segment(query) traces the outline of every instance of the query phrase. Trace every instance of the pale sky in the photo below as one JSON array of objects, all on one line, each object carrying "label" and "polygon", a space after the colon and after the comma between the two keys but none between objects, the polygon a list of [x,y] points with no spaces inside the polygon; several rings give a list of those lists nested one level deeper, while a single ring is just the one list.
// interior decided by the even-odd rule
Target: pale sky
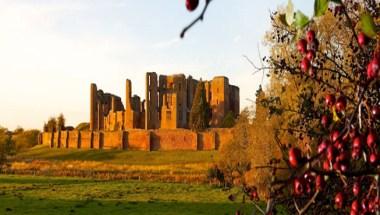
[{"label": "pale sky", "polygon": [[[265,33],[270,27],[269,11],[273,11],[279,6],[287,4],[287,0],[268,0],[264,1],[246,0],[215,0],[210,6],[204,22],[198,24],[188,32],[184,40],[179,40],[179,32],[199,13],[201,8],[190,14],[185,7],[185,0],[16,0],[0,0],[0,125],[12,129],[18,126],[41,129],[43,124],[49,117],[63,113],[67,120],[67,124],[76,126],[79,122],[89,122],[90,83],[94,82],[103,90],[120,96],[124,103],[125,79],[132,79],[133,93],[144,97],[145,72],[152,71],[162,74],[183,73],[187,75],[191,74],[194,78],[210,79],[215,76],[222,75],[229,77],[230,83],[240,87],[241,108],[251,104],[248,99],[253,100],[257,89],[261,82],[261,75],[252,75],[252,68],[242,56],[246,55],[258,63],[258,49],[263,56],[268,52],[262,42]],[[303,11],[310,16],[312,12],[313,1],[294,0],[295,7]]]}]

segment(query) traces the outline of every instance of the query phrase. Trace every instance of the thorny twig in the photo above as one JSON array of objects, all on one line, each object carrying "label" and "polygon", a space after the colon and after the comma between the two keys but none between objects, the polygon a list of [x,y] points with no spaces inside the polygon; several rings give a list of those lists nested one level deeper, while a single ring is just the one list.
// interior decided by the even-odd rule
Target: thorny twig
[{"label": "thorny twig", "polygon": [[317,190],[314,194],[313,196],[302,209],[299,209],[299,208],[295,200],[293,198],[294,204],[299,215],[301,215],[306,212],[309,207],[314,203],[316,198],[319,193],[319,190]]}]

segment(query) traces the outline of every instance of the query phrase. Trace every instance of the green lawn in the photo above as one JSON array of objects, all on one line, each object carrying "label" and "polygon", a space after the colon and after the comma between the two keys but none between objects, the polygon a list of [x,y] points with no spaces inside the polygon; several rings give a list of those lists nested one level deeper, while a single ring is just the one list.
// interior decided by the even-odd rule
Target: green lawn
[{"label": "green lawn", "polygon": [[19,153],[12,159],[16,160],[33,159],[54,160],[63,161],[70,160],[93,161],[104,161],[109,163],[118,164],[141,165],[155,165],[176,164],[199,163],[210,163],[216,160],[217,155],[217,151],[155,151],[151,152],[141,151],[111,150],[100,150],[78,149],[62,149],[50,148],[46,146],[37,146]]},{"label": "green lawn", "polygon": [[[11,215],[21,214],[40,215],[82,214],[101,215],[125,214],[132,215],[136,214],[167,215],[172,215],[177,214],[186,215],[195,214],[199,215],[203,214],[212,215],[234,214],[235,210],[243,206],[239,203],[231,203],[227,198],[229,193],[207,185],[194,185],[175,183],[143,182],[139,181],[101,181],[73,178],[58,178],[8,175],[0,175],[0,214]],[[246,209],[252,212],[252,208],[245,205]]]}]

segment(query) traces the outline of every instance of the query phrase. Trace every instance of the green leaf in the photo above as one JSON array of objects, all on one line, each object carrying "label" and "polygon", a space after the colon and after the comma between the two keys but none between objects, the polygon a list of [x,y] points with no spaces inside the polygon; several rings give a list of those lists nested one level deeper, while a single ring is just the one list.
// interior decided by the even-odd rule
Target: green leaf
[{"label": "green leaf", "polygon": [[305,27],[309,22],[310,21],[308,17],[300,11],[298,10],[295,15],[295,21],[294,23],[297,28],[301,28],[301,29]]},{"label": "green leaf", "polygon": [[367,36],[372,38],[376,37],[377,32],[376,31],[376,25],[374,23],[372,16],[367,13],[365,13],[360,16],[360,22],[363,33]]},{"label": "green leaf", "polygon": [[314,15],[317,17],[324,15],[326,11],[328,8],[329,0],[315,0],[314,5]]},{"label": "green leaf", "polygon": [[293,4],[291,0],[288,0],[288,4],[286,10],[285,18],[286,22],[288,25],[292,25],[294,21],[294,8]]}]

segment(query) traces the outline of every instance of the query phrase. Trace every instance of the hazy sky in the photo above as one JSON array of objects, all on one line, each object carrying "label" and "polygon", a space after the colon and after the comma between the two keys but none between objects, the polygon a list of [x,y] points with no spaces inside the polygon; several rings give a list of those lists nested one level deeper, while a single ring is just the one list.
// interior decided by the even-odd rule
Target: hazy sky
[{"label": "hazy sky", "polygon": [[[287,0],[215,0],[210,7],[204,22],[197,25],[189,32],[184,40],[179,39],[180,30],[186,25],[200,12],[200,8],[194,13],[186,12],[184,0],[19,0],[0,0],[0,125],[13,129],[19,125],[25,128],[42,128],[43,123],[50,117],[62,113],[67,117],[67,124],[75,126],[80,122],[89,121],[90,82],[94,82],[103,90],[121,96],[124,103],[125,78],[132,79],[133,93],[144,97],[145,72],[152,71],[162,74],[183,73],[198,78],[209,79],[218,75],[228,76],[231,83],[240,87],[241,107],[249,105],[248,99],[254,99],[254,95],[261,81],[261,75],[252,75],[252,69],[242,55],[247,55],[258,63],[258,46],[263,56],[266,52],[262,42],[264,34],[269,28],[269,11],[286,4]],[[313,1],[297,0],[295,6],[310,15]]]}]

